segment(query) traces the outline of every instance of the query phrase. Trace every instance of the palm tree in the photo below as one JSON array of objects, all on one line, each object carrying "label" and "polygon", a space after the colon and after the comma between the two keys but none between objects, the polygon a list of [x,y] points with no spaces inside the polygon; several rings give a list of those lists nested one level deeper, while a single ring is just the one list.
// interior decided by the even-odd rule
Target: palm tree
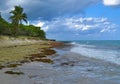
[{"label": "palm tree", "polygon": [[1,11],[0,13],[0,19],[1,17]]},{"label": "palm tree", "polygon": [[26,22],[27,24],[27,17],[26,13],[23,12],[23,8],[20,6],[16,6],[13,8],[15,9],[10,12],[12,15],[13,16],[10,16],[11,21],[12,19],[12,25],[14,26],[13,31],[13,35],[16,36],[17,36],[18,32],[19,25],[22,24],[22,20]]}]

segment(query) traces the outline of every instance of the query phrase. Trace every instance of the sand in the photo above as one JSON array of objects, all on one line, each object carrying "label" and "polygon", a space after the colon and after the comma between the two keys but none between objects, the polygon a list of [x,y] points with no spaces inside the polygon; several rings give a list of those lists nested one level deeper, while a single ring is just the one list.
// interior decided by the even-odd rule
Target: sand
[{"label": "sand", "polygon": [[56,53],[52,48],[58,46],[62,44],[59,42],[44,40],[39,39],[34,37],[29,38],[23,37],[16,38],[10,37],[2,37],[1,35],[0,40],[0,69],[8,67],[16,67],[18,65],[22,65],[24,63],[33,61],[37,61],[44,62],[53,63],[53,61],[46,56],[49,56],[53,54]]},{"label": "sand", "polygon": [[[70,52],[69,49],[71,47],[63,47],[58,49],[54,49],[58,52],[57,53],[49,57],[51,59],[54,61],[54,64],[39,62],[34,62],[26,63],[21,66],[19,66],[15,68],[5,68],[1,70],[0,71],[0,84],[120,84],[120,71],[119,66],[106,62],[99,60],[85,57],[75,53]],[[13,71],[23,72],[24,74],[19,75],[7,74],[3,73],[6,71]]]}]

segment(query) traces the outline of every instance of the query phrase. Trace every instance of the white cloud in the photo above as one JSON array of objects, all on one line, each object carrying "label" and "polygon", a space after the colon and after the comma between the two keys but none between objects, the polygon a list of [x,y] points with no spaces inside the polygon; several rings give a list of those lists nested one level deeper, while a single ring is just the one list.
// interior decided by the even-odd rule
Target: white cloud
[{"label": "white cloud", "polygon": [[42,26],[46,23],[40,21],[36,24],[33,24],[38,27],[44,27]]},{"label": "white cloud", "polygon": [[41,27],[42,30],[46,31],[50,28],[46,25],[48,22],[48,21],[43,22],[45,21],[36,21],[34,22],[33,20],[32,24],[38,27]]},{"label": "white cloud", "polygon": [[116,25],[112,23],[106,18],[94,18],[90,17],[88,18],[68,18],[64,21],[67,21],[63,23],[67,26],[67,27],[77,31],[79,30],[80,31],[86,31],[96,29],[98,29],[103,30],[101,29],[107,30],[104,32],[111,31],[113,30],[111,29],[116,27]]},{"label": "white cloud", "polygon": [[103,4],[107,6],[115,6],[120,5],[120,0],[103,0]]},{"label": "white cloud", "polygon": [[71,38],[69,37],[73,38],[70,36],[75,36],[73,37],[77,36],[79,37],[81,35],[85,35],[83,36],[90,35],[105,33],[114,32],[116,30],[117,26],[117,25],[111,22],[106,18],[95,18],[91,17],[85,18],[71,17],[73,18],[58,18],[51,21],[43,21],[45,22],[37,21],[39,22],[35,25],[41,24],[40,25],[42,24],[42,29],[46,31],[47,35],[47,37],[52,38]]}]

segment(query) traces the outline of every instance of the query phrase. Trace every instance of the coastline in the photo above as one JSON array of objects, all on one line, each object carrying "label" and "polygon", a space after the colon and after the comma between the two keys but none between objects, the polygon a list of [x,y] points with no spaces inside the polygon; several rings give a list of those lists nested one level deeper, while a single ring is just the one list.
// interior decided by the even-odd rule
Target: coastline
[{"label": "coastline", "polygon": [[5,39],[0,39],[0,59],[1,57],[0,62],[0,69],[10,67],[8,68],[13,67],[17,67],[18,65],[22,65],[23,63],[35,61],[50,63],[53,63],[53,61],[46,56],[49,56],[56,53],[57,52],[52,49],[52,48],[62,45],[62,43],[54,41],[44,40],[37,39],[37,40],[33,38],[32,39],[30,38],[31,39],[25,38],[24,39],[22,38],[23,39],[17,38],[10,38],[6,37]]},{"label": "coastline", "polygon": [[[23,63],[22,64],[21,66],[13,67],[7,67],[0,70],[0,82],[3,84],[43,84],[97,84],[118,84],[120,83],[119,78],[113,78],[119,75],[119,71],[117,71],[115,70],[119,68],[119,66],[115,66],[110,64],[110,63],[95,59],[89,58],[90,57],[85,57],[81,55],[76,53],[70,52],[70,49],[75,46],[73,46],[69,44],[65,44],[60,42],[52,41],[41,41],[36,44],[32,45],[32,47],[36,45],[37,50],[44,52],[44,50],[47,51],[46,49],[50,49],[50,53],[52,48],[53,50],[57,51],[53,54],[49,53],[44,57],[43,53],[40,58],[40,55],[39,57],[40,52],[38,53],[34,52],[34,54],[30,54],[30,56],[28,56],[28,58],[32,56],[36,57],[31,59],[36,59],[40,61],[37,61],[35,60]],[[51,60],[50,62],[42,61],[40,59],[41,57]],[[42,45],[45,47],[39,48],[40,43]],[[25,47],[20,45],[19,45],[18,47]],[[29,46],[32,44],[28,45]]]},{"label": "coastline", "polygon": [[[69,49],[70,51],[71,46],[67,46],[62,45],[64,46],[56,46],[58,47],[54,49],[57,51],[56,54],[47,57],[54,61],[54,63],[48,63],[35,61],[27,63],[25,63],[21,66],[10,68],[4,68],[1,70],[0,71],[0,82],[3,84],[40,84],[97,84],[119,84],[119,79],[117,80],[112,79],[112,76],[117,74],[120,75],[117,73],[110,70],[113,70],[115,66],[112,65],[112,66],[108,63],[107,65],[106,62],[102,62],[102,64],[100,60],[91,59],[87,57],[82,56],[78,54],[70,52]],[[19,73],[20,74],[5,74],[6,71],[11,71]],[[53,43],[52,45],[56,43],[57,42],[51,42]],[[56,45],[58,45],[57,43]]]}]

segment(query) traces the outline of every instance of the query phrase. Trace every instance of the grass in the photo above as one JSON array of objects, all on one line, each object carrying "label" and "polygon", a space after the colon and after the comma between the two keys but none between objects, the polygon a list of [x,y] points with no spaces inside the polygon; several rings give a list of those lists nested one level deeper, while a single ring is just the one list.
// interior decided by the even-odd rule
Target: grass
[{"label": "grass", "polygon": [[[1,34],[0,39],[1,40],[14,40],[12,39],[16,40],[15,39],[23,40],[27,39],[34,40],[41,40],[41,38],[37,37],[25,36],[19,36],[15,37],[9,36],[2,36]],[[44,40],[44,39],[43,38],[43,40]]]},{"label": "grass", "polygon": [[[16,38],[7,36],[0,36],[0,69],[5,68],[5,67],[12,68],[17,67],[17,66],[22,64],[23,63],[34,61],[42,62],[47,63],[51,63],[53,64],[54,62],[46,56],[49,56],[56,53],[55,51],[50,48],[56,47],[61,45],[61,43],[53,41],[45,40],[39,38],[33,37],[27,37],[21,36]],[[12,73],[11,71],[10,73]]]},{"label": "grass", "polygon": [[[22,39],[22,40],[17,38],[17,40],[11,40],[11,38],[6,36],[0,36],[0,64],[13,62],[25,60],[25,57],[30,56],[28,55],[33,54],[40,53],[42,49],[47,48],[51,47],[50,46],[49,43],[50,45],[49,41],[37,40],[33,38],[35,37],[31,37],[32,39],[33,40],[24,37],[20,37],[18,38],[22,38]],[[24,38],[24,41],[23,39]],[[28,40],[25,40],[26,39]]]},{"label": "grass", "polygon": [[41,44],[40,46],[40,43],[34,43],[36,44],[32,44],[21,46],[20,45],[15,47],[9,47],[5,48],[7,47],[0,48],[0,62],[10,62],[23,60],[25,57],[31,54],[38,53],[40,52],[40,49],[49,47],[50,46],[46,45]]}]

